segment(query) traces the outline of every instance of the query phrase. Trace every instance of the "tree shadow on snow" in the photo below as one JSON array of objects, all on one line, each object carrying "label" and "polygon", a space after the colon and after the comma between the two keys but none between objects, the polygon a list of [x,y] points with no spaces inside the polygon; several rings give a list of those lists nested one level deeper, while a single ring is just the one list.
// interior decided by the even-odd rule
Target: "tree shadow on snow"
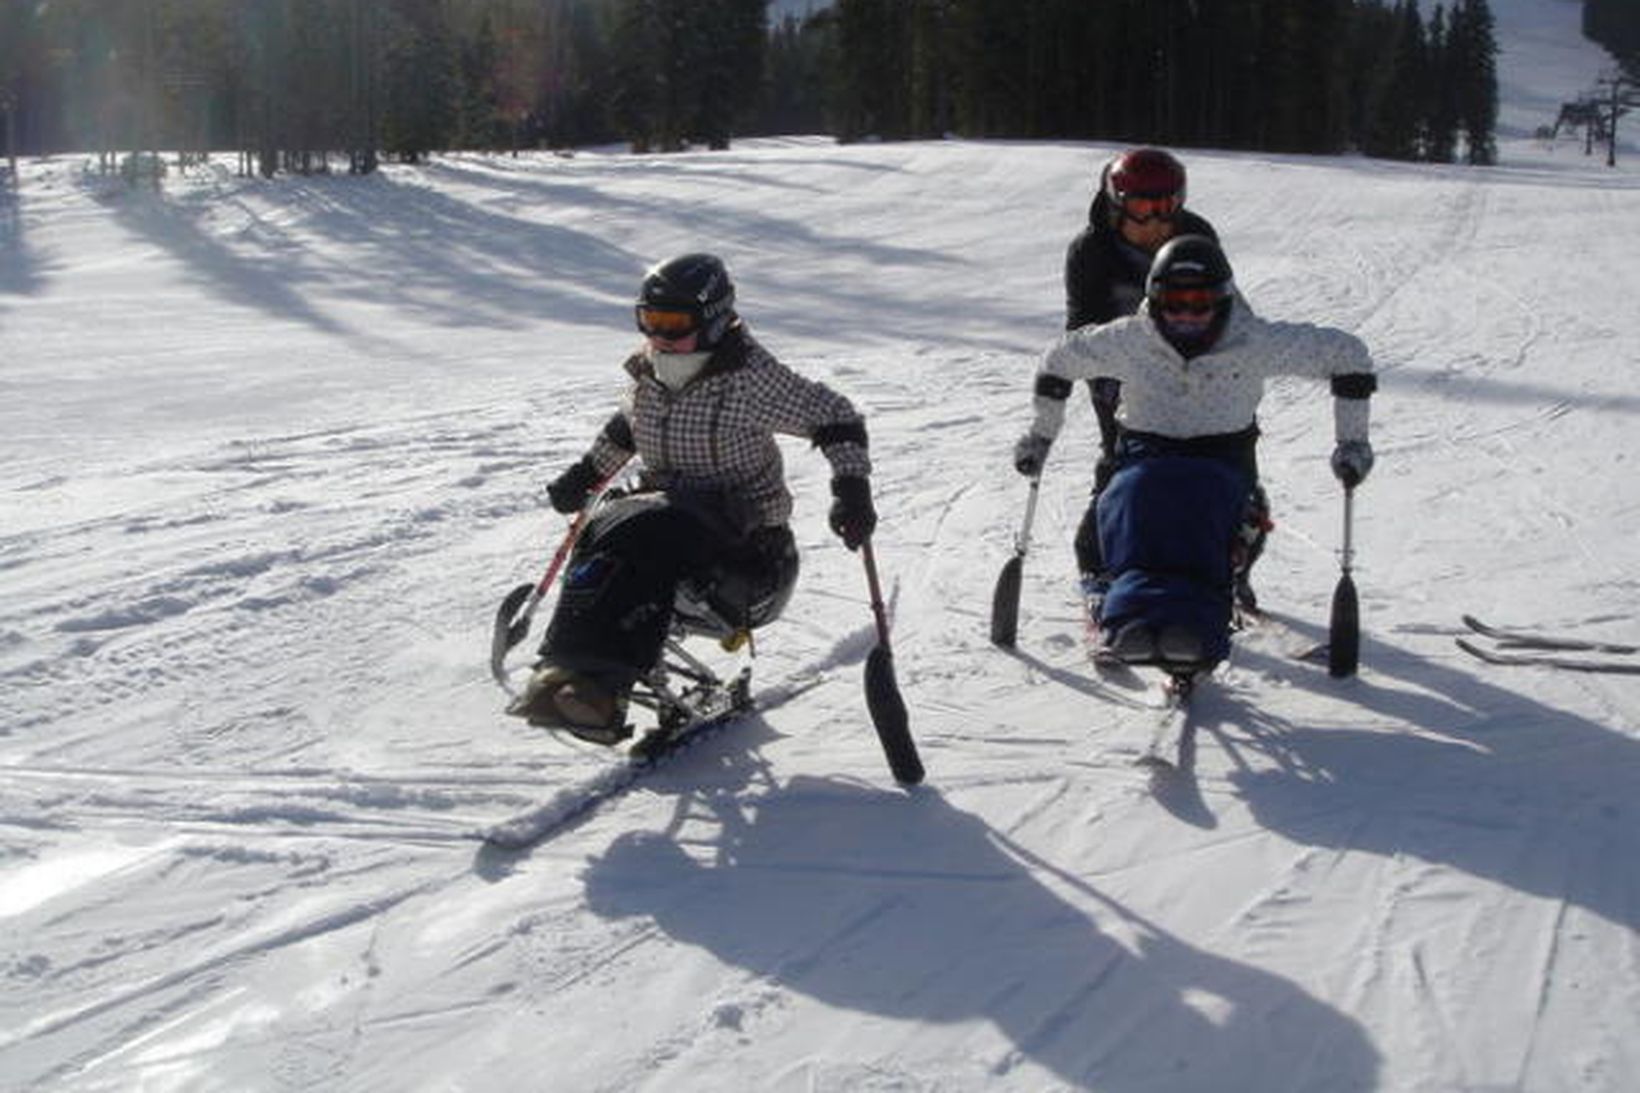
[{"label": "tree shadow on snow", "polygon": [[[529,222],[464,202],[428,188],[383,177],[318,177],[245,184],[244,195],[173,198],[130,194],[114,206],[121,225],[177,258],[207,291],[230,302],[332,334],[382,341],[384,330],[351,330],[334,315],[336,301],[421,311],[429,322],[459,328],[517,329],[548,315],[561,322],[601,325],[630,315],[609,301],[626,297],[642,271],[643,260],[576,230]],[[272,215],[259,214],[249,199],[263,190],[269,195]],[[213,215],[240,221],[232,233],[212,221]]]},{"label": "tree shadow on snow", "polygon": [[0,179],[0,295],[29,295],[37,292],[43,283],[38,263],[26,241],[18,191]]},{"label": "tree shadow on snow", "polygon": [[[943,345],[949,342],[953,307],[964,316],[964,343],[968,351],[1039,352],[1047,340],[1029,337],[1022,344],[1016,332],[1022,318],[1016,305],[984,277],[975,277],[939,249],[898,243],[847,216],[841,203],[838,216],[820,219],[794,213],[782,205],[782,190],[793,189],[790,159],[772,168],[750,158],[713,156],[663,162],[652,156],[601,163],[600,173],[666,184],[622,195],[594,176],[560,174],[534,167],[512,168],[498,161],[441,161],[425,169],[429,175],[488,190],[493,198],[521,206],[595,213],[615,225],[655,222],[685,236],[708,240],[737,273],[742,312],[755,329],[772,334],[774,347],[812,341],[834,347],[856,337],[871,345],[882,337]],[[872,272],[870,276],[817,278],[804,254],[845,252]],[[742,201],[724,202],[708,198],[713,180],[740,193],[766,189],[770,198],[753,208]],[[822,157],[814,165],[854,173],[891,173],[892,168],[834,163]],[[966,292],[957,305],[948,291],[930,297],[925,286],[938,277]],[[630,293],[640,267],[629,264],[613,291],[619,299]],[[533,293],[553,292],[585,278],[566,273],[544,286],[532,286]],[[471,216],[486,198],[470,201],[442,198]],[[857,317],[848,329],[839,329],[834,317],[840,313]],[[894,290],[895,274],[906,276],[914,290]],[[780,308],[781,300],[806,300],[804,307]],[[673,181],[686,179],[695,185],[679,190]],[[515,220],[538,232],[550,229]],[[825,188],[810,186],[808,192],[825,193]],[[650,253],[644,263],[665,257]],[[833,174],[824,187],[838,186]],[[756,267],[741,261],[756,256]]]},{"label": "tree shadow on snow", "polygon": [[1238,665],[1322,694],[1384,720],[1384,727],[1369,731],[1294,722],[1258,704],[1255,692],[1233,693],[1212,689],[1206,728],[1236,766],[1227,777],[1262,826],[1305,844],[1417,859],[1455,869],[1527,893],[1575,905],[1630,930],[1640,929],[1640,898],[1631,869],[1613,866],[1632,859],[1633,832],[1640,805],[1640,740],[1508,688],[1510,679],[1528,682],[1538,670],[1462,663],[1458,668],[1369,637],[1364,642],[1361,677],[1343,681],[1259,649],[1237,649]]},{"label": "tree shadow on snow", "polygon": [[[673,939],[707,950],[720,960],[826,1004],[920,1025],[989,1020],[1010,1045],[972,1063],[997,1078],[1034,1063],[1071,1086],[1104,1090],[1372,1089],[1381,1063],[1360,1024],[1277,975],[1194,948],[1024,849],[926,787],[909,794],[807,776],[754,796],[723,791],[683,798],[670,831],[626,834],[590,863],[585,875],[588,906],[603,917],[648,916]],[[703,841],[682,837],[685,829],[717,833]]]}]

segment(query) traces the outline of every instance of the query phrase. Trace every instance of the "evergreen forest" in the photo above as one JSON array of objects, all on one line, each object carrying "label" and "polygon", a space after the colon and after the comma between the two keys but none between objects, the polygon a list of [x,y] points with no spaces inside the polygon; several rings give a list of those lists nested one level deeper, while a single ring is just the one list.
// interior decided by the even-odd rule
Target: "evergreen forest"
[{"label": "evergreen forest", "polygon": [[1585,36],[1598,43],[1619,59],[1629,79],[1640,82],[1640,3],[1635,0],[1584,0],[1583,29]]},{"label": "evergreen forest", "polygon": [[[810,15],[770,21],[764,0],[0,0],[0,120],[13,153],[238,150],[246,172],[371,170],[383,155],[411,162],[443,150],[563,148],[620,142],[642,151],[728,147],[737,136],[824,132],[844,141],[959,137],[1099,140],[1482,163],[1495,159],[1496,50],[1487,0],[1217,0],[837,0]],[[1635,41],[1635,0],[1586,0],[1586,23],[1616,41]]]}]

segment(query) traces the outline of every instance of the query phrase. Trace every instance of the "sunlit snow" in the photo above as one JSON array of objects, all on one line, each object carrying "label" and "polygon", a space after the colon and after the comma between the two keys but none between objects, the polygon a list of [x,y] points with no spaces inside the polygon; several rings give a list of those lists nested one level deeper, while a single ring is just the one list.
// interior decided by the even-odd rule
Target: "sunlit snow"
[{"label": "sunlit snow", "polygon": [[[1012,549],[1027,493],[1008,456],[1029,418],[1031,374],[1062,321],[1061,262],[1109,144],[953,141],[840,147],[820,138],[745,141],[720,154],[449,157],[368,177],[236,179],[226,155],[148,195],[110,190],[78,155],[23,162],[20,192],[0,204],[0,1088],[38,1090],[1633,1090],[1640,1068],[1639,677],[1483,665],[1455,647],[1461,615],[1640,642],[1640,396],[1640,143],[1631,117],[1619,167],[1529,135],[1598,75],[1600,51],[1576,40],[1576,3],[1492,0],[1503,48],[1501,166],[1482,169],[1184,149],[1193,207],[1215,221],[1249,300],[1268,317],[1336,324],[1366,339],[1384,376],[1373,410],[1378,469],[1358,494],[1355,547],[1365,635],[1360,678],[1339,682],[1287,653],[1322,636],[1342,531],[1325,388],[1277,384],[1264,401],[1261,460],[1278,524],[1256,582],[1283,626],[1251,630],[1199,698],[1194,779],[1154,793],[1132,760],[1156,719],[1156,694],[1101,678],[1082,647],[1069,542],[1088,492],[1096,428],[1080,395],[1044,477],[1014,654],[987,642],[991,583]],[[861,669],[874,638],[862,566],[825,529],[826,463],[804,443],[786,445],[805,571],[787,617],[760,635],[756,682],[764,706],[520,855],[481,849],[476,829],[598,784],[610,760],[507,719],[486,662],[492,613],[508,588],[539,575],[565,525],[541,494],[617,405],[635,281],[650,260],[702,247],[729,261],[752,329],[782,359],[850,396],[869,418],[897,674],[929,775],[917,791],[894,786],[865,710]]]}]

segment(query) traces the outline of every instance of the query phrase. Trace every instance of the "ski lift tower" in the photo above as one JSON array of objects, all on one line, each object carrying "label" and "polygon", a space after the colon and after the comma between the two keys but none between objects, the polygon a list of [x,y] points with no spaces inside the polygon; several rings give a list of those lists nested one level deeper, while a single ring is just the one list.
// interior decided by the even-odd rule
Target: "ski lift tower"
[{"label": "ski lift tower", "polygon": [[1599,96],[1607,110],[1606,124],[1607,154],[1607,166],[1612,167],[1616,166],[1617,126],[1618,119],[1640,104],[1640,85],[1619,69],[1601,77],[1597,81]]}]

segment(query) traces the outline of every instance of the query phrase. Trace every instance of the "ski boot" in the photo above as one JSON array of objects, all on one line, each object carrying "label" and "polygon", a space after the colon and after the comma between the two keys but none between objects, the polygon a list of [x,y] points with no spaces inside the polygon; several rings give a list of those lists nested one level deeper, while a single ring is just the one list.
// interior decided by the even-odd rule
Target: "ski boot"
[{"label": "ski boot", "polygon": [[629,690],[593,676],[544,661],[532,675],[524,690],[506,709],[509,714],[523,718],[533,726],[563,731],[588,742],[611,746],[629,737],[633,730],[626,720]]}]

